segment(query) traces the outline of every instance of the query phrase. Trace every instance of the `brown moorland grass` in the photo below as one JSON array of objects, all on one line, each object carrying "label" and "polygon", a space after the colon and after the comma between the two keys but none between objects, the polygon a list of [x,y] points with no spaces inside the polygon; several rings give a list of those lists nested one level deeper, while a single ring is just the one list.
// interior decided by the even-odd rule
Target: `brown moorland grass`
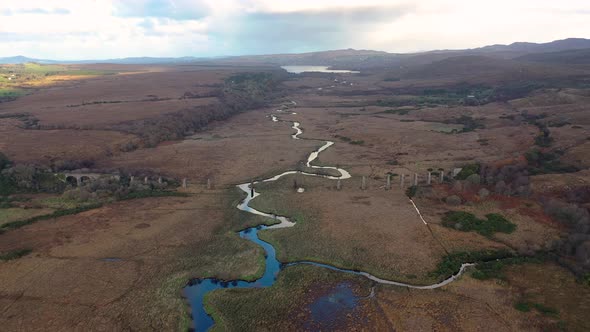
[{"label": "brown moorland grass", "polygon": [[[156,72],[143,72],[124,75],[110,75],[80,80],[68,86],[52,86],[41,89],[33,94],[19,98],[15,101],[0,104],[0,113],[29,113],[41,120],[41,125],[78,127],[82,128],[86,126],[101,127],[126,121],[153,117],[215,102],[212,98],[188,99],[179,100],[187,92],[197,95],[210,93],[215,85],[223,84],[223,78],[230,75],[232,71],[225,70],[177,71],[169,67],[166,71]],[[92,105],[74,107],[67,106],[80,105],[87,103]],[[110,102],[103,104],[92,104],[96,102]]]},{"label": "brown moorland grass", "polygon": [[149,169],[163,172],[178,177],[186,177],[192,182],[205,183],[210,177],[216,186],[224,186],[243,182],[266,175],[273,175],[288,169],[296,169],[300,161],[306,160],[308,154],[319,146],[321,142],[291,139],[291,135],[295,132],[287,122],[272,122],[267,116],[269,110],[256,110],[237,115],[222,123],[213,124],[204,132],[196,134],[183,141],[172,144],[159,145],[155,148],[139,150],[113,157],[100,164],[105,167],[119,167],[125,169]]},{"label": "brown moorland grass", "polygon": [[0,119],[0,151],[7,155],[10,160],[21,163],[33,163],[37,162],[50,163],[54,160],[96,160],[118,151],[120,146],[135,140],[135,136],[114,131],[94,130],[32,130],[20,128],[19,120],[9,119]]},{"label": "brown moorland grass", "polygon": [[[251,205],[259,210],[292,217],[297,223],[294,227],[262,232],[260,236],[276,246],[278,259],[284,262],[307,260],[326,263],[340,267],[365,271],[385,279],[425,283],[434,281],[428,274],[446,253],[419,218],[404,192],[398,189],[387,191],[373,186],[367,191],[359,190],[360,178],[343,181],[343,190],[335,191],[335,181],[298,176],[290,176],[276,182],[259,185],[257,189],[263,194],[253,200]],[[305,189],[305,193],[295,193],[292,183],[294,179]]]},{"label": "brown moorland grass", "polygon": [[[425,172],[427,168],[446,168],[457,167],[475,160],[488,161],[521,155],[532,145],[534,137],[538,134],[536,127],[522,127],[492,123],[489,128],[461,134],[447,134],[435,131],[434,125],[445,125],[440,122],[446,118],[441,115],[429,122],[416,120],[412,122],[402,122],[406,118],[414,118],[413,111],[408,115],[404,116],[389,114],[380,114],[385,108],[354,108],[296,108],[297,115],[283,117],[287,119],[296,119],[301,122],[304,129],[303,137],[331,139],[338,142],[340,137],[346,137],[355,141],[362,141],[363,145],[338,144],[323,153],[320,157],[319,164],[334,165],[339,164],[344,166],[350,171],[358,173],[363,172],[368,176],[370,171],[382,176],[393,168],[387,164],[394,160],[409,173],[414,171]],[[498,110],[487,115],[491,121],[501,116],[502,111]],[[480,144],[481,138],[493,142],[486,145]],[[440,109],[432,109],[428,111],[436,114],[444,111]],[[483,116],[485,112],[478,111],[473,117]],[[360,124],[364,130],[358,130]]]},{"label": "brown moorland grass", "polygon": [[[506,267],[507,279],[501,282],[495,279],[483,281],[472,278],[467,274],[448,286],[433,290],[419,290],[383,285],[374,285],[374,295],[370,296],[368,280],[312,266],[300,266],[290,267],[282,271],[275,285],[264,289],[237,289],[216,291],[207,298],[208,303],[214,311],[216,320],[215,330],[245,330],[266,329],[288,331],[296,331],[308,328],[314,324],[311,304],[321,297],[332,292],[337,285],[345,283],[353,290],[357,302],[354,309],[346,309],[337,313],[345,318],[339,321],[338,330],[414,331],[419,330],[459,331],[494,330],[528,331],[568,329],[574,331],[583,331],[588,328],[585,313],[588,309],[588,287],[577,283],[569,272],[551,263],[515,265]],[[518,311],[514,305],[524,298],[540,304],[545,308],[556,309],[558,316],[547,315],[537,311],[526,313]],[[569,299],[578,299],[577,306],[568,305]],[[552,277],[547,279],[545,271]]]},{"label": "brown moorland grass", "polygon": [[239,197],[236,191],[210,191],[187,197],[153,198],[119,202],[77,215],[47,220],[0,235],[0,252],[8,252],[26,247],[34,252],[26,257],[0,263],[0,306],[4,313],[0,319],[2,326],[8,330],[35,329],[69,330],[76,329],[138,329],[179,330],[188,327],[188,317],[184,314],[186,306],[180,297],[180,289],[193,276],[216,276],[224,278],[252,278],[261,273],[262,250],[253,244],[239,239],[234,231],[251,222],[249,217],[240,214],[232,207]]}]

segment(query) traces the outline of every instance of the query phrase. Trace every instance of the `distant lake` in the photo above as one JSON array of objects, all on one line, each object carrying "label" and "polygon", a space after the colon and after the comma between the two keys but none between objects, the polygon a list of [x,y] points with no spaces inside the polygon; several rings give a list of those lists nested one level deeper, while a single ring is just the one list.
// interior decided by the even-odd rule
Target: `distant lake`
[{"label": "distant lake", "polygon": [[282,66],[280,67],[284,69],[290,73],[301,74],[299,73],[307,72],[311,72],[332,73],[359,73],[358,71],[342,70],[337,70],[327,69],[330,67],[324,66],[302,66],[294,65],[292,66]]}]

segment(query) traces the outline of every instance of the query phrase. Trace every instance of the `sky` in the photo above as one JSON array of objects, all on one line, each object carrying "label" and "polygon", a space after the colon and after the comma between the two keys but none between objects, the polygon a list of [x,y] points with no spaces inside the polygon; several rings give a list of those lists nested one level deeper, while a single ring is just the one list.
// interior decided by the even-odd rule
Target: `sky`
[{"label": "sky", "polygon": [[381,0],[83,0],[0,0],[0,57],[19,55],[43,59],[71,60],[82,59],[104,59],[143,56],[166,57],[194,56],[199,57],[256,54],[294,53],[346,48],[369,49],[403,53],[439,49],[458,49],[478,47],[493,44],[507,44],[519,41],[544,42],[571,37],[590,38],[590,0]]}]

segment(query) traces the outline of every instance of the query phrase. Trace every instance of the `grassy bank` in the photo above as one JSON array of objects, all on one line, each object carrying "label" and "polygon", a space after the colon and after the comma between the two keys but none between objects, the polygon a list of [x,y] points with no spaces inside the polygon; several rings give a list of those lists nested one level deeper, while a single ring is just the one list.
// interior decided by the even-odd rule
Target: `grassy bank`
[{"label": "grassy bank", "polygon": [[216,323],[212,331],[236,331],[273,330],[277,331],[286,330],[295,330],[299,328],[300,319],[285,319],[285,317],[301,317],[306,314],[306,307],[316,298],[336,284],[347,281],[353,283],[355,291],[359,296],[365,296],[369,294],[370,282],[362,277],[344,274],[329,270],[311,266],[296,266],[287,268],[280,273],[276,283],[272,287],[261,289],[237,289],[219,290],[211,293],[206,297],[207,307],[211,311]]}]

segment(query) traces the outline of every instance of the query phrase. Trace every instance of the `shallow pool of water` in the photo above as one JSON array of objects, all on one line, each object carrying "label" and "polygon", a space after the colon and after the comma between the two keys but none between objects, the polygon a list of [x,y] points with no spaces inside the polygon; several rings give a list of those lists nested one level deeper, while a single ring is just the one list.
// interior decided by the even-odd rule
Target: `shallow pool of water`
[{"label": "shallow pool of water", "polygon": [[297,65],[293,65],[291,66],[280,66],[288,72],[291,73],[300,74],[306,72],[310,72],[331,73],[359,73],[359,71],[329,69],[329,67],[327,66],[311,66]]},{"label": "shallow pool of water", "polygon": [[356,307],[360,298],[354,294],[350,284],[346,283],[340,283],[328,294],[321,297],[312,303],[309,307],[311,314],[311,321],[307,324],[310,328],[313,326],[319,327],[323,329],[330,329],[334,328],[346,318]]}]

